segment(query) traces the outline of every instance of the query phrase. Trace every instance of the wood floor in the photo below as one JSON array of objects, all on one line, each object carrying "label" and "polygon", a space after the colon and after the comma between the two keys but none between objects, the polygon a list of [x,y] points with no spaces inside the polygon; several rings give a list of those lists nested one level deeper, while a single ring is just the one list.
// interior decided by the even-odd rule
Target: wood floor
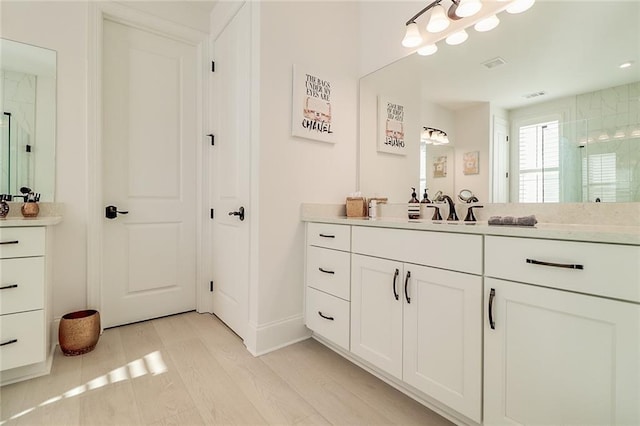
[{"label": "wood floor", "polygon": [[217,424],[259,425],[361,425],[384,424],[413,425],[451,425],[447,421],[311,339],[256,358],[248,353],[239,338],[223,325],[215,316],[193,312],[104,331],[94,352],[75,357],[64,357],[57,347],[51,375],[0,388],[0,425],[194,425]]}]

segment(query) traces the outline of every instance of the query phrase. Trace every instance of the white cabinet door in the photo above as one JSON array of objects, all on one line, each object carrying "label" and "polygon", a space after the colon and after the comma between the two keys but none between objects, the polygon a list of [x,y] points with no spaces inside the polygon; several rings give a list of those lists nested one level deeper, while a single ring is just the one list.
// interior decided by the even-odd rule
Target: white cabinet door
[{"label": "white cabinet door", "polygon": [[368,362],[400,379],[402,378],[402,309],[403,305],[402,280],[403,273],[402,263],[388,260],[358,255],[352,255],[351,306],[351,351]]},{"label": "white cabinet door", "polygon": [[[485,282],[484,371],[484,425],[502,424],[640,424],[640,305],[487,278]],[[493,328],[489,321],[489,313],[493,322]]]},{"label": "white cabinet door", "polygon": [[482,332],[482,277],[420,266],[404,264],[403,286],[405,291],[404,306],[404,381],[418,389],[479,423],[481,422]]}]

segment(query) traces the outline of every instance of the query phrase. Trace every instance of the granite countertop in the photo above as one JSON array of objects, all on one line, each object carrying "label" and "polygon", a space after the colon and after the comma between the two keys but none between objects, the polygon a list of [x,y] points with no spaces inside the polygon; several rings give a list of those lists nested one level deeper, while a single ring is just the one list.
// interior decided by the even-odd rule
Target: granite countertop
[{"label": "granite countertop", "polygon": [[349,218],[342,216],[334,216],[312,215],[302,214],[302,220],[306,222],[314,222],[377,227],[471,234],[505,236],[546,239],[636,245],[640,245],[640,226],[617,226],[539,223],[533,227],[503,226],[488,225],[487,221],[471,222],[455,221],[457,222],[435,221],[426,219],[414,220],[392,217],[381,217],[376,219],[360,218]]},{"label": "granite countertop", "polygon": [[0,220],[0,228],[11,227],[23,227],[46,226],[50,226],[58,224],[62,221],[62,216],[40,216],[33,218],[26,218],[19,216],[14,216],[12,217],[8,217]]}]

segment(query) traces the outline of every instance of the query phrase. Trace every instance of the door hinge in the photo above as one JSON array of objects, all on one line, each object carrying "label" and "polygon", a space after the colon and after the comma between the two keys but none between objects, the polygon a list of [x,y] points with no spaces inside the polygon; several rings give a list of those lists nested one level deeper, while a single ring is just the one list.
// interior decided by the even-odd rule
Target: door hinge
[{"label": "door hinge", "polygon": [[214,290],[213,281],[210,281],[210,292],[213,292]]},{"label": "door hinge", "polygon": [[215,138],[214,134],[209,134],[206,136],[210,137],[211,145],[212,146],[216,145],[215,144]]},{"label": "door hinge", "polygon": [[211,72],[215,72],[215,62],[213,61],[211,61]]},{"label": "door hinge", "polygon": [[212,207],[210,210],[210,218],[213,219],[214,219],[215,213],[214,214],[214,210]]}]

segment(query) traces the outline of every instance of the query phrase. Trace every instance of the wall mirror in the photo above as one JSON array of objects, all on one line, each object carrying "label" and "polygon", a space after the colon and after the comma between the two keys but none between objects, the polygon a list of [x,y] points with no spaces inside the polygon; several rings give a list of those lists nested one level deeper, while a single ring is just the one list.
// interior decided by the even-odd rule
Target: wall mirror
[{"label": "wall mirror", "polygon": [[0,105],[3,109],[0,124],[0,194],[20,195],[20,187],[28,187],[41,195],[40,201],[53,201],[55,185],[56,94],[56,52],[52,50],[0,38]]},{"label": "wall mirror", "polygon": [[[469,40],[454,47],[439,41],[439,51],[431,56],[410,55],[362,78],[360,82],[360,121],[359,188],[367,196],[387,196],[391,202],[407,202],[412,186],[428,187],[430,195],[439,190],[453,197],[462,189],[470,189],[481,202],[640,202],[640,1],[539,1],[528,11],[519,15],[499,14],[500,25],[491,31],[480,33],[468,28]],[[381,152],[378,148],[380,121],[380,101],[389,99],[404,106],[404,132],[406,148],[402,153]],[[420,132],[424,126],[441,129],[448,134],[449,145],[425,144]]]}]

